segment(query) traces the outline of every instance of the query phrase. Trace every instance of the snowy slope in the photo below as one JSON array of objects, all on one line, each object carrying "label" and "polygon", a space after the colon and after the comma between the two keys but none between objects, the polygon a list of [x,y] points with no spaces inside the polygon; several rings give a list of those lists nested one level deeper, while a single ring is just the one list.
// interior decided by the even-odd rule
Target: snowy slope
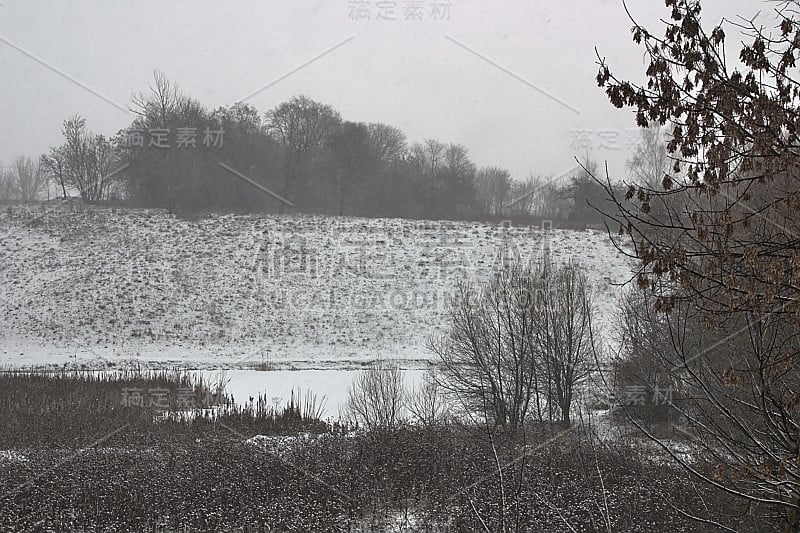
[{"label": "snowy slope", "polygon": [[603,233],[502,226],[467,222],[443,222],[294,215],[213,215],[192,223],[160,211],[41,206],[34,208],[10,207],[0,210],[0,360],[4,364],[59,364],[75,360],[94,367],[134,360],[199,367],[243,367],[266,361],[279,367],[318,368],[347,367],[380,357],[420,364],[430,356],[424,345],[431,334],[444,329],[443,308],[458,279],[486,280],[501,254],[518,254],[524,258],[538,257],[547,247],[556,259],[575,258],[587,267],[595,289],[601,323],[608,324],[619,288],[612,285],[628,280],[630,268]]}]

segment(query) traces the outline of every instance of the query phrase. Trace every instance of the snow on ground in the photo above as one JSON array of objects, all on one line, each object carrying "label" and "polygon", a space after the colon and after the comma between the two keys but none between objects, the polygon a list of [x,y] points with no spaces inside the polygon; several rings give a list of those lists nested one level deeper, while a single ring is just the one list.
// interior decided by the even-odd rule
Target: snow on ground
[{"label": "snow on ground", "polygon": [[548,250],[556,260],[576,259],[587,268],[596,293],[601,329],[609,326],[620,284],[629,278],[630,265],[600,231],[551,230],[470,222],[444,222],[299,215],[212,215],[196,221],[180,220],[162,211],[41,206],[36,208],[8,207],[0,211],[0,364],[15,365],[78,363],[103,368],[137,362],[150,366],[182,366],[205,369],[220,368],[336,369],[357,368],[377,357],[403,361],[406,366],[422,367],[431,356],[424,344],[431,335],[445,331],[445,302],[459,279],[487,280],[501,255],[534,258]]}]

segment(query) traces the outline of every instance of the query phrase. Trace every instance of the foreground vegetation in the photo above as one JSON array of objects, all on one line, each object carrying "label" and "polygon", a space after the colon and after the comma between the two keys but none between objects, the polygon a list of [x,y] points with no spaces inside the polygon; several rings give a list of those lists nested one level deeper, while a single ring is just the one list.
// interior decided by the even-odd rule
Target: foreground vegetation
[{"label": "foreground vegetation", "polygon": [[[776,2],[774,28],[766,29],[753,19],[733,24],[747,38],[739,50],[739,64],[728,63],[725,44],[730,19],[712,27],[704,25],[697,0],[665,0],[670,13],[661,37],[634,21],[633,38],[649,60],[643,85],[621,79],[600,56],[597,81],[615,107],[633,110],[640,128],[667,126],[667,131],[652,134],[652,161],[637,153],[624,200],[617,183],[586,164],[573,190],[605,188],[606,215],[618,232],[614,242],[639,263],[634,278],[640,291],[625,295],[618,357],[605,381],[637,426],[684,468],[672,470],[661,454],[620,440],[602,441],[572,419],[572,387],[586,377],[585,362],[600,363],[591,320],[591,298],[579,269],[521,271],[477,289],[464,284],[449,309],[450,329],[431,344],[445,372],[442,384],[473,418],[471,425],[423,421],[436,412],[434,401],[422,402],[420,425],[411,427],[394,415],[403,395],[385,368],[358,386],[381,395],[351,393],[350,407],[364,420],[368,432],[333,431],[291,405],[284,411],[230,408],[221,401],[191,415],[121,409],[102,404],[102,394],[75,401],[57,396],[61,386],[46,388],[50,396],[23,392],[38,385],[21,375],[22,393],[7,399],[9,427],[26,436],[5,457],[1,481],[14,488],[3,497],[11,525],[31,528],[366,529],[404,528],[500,531],[554,529],[654,530],[659,528],[800,531],[800,373],[798,215],[800,191],[798,168],[800,87],[794,75],[800,53],[799,1]],[[268,129],[250,121],[262,134],[308,114],[342,127],[311,139],[319,152],[277,137],[274,146],[286,165],[276,184],[300,207],[321,212],[360,213],[358,195],[368,167],[351,158],[374,148],[368,126],[342,123],[333,110],[299,97],[267,113]],[[477,197],[469,184],[478,177],[463,148],[427,141],[383,170],[406,167],[414,197],[386,189],[397,206],[405,196],[428,216],[466,216]],[[175,210],[209,207],[202,196],[218,198],[214,172],[190,177],[171,171],[192,159],[154,160],[142,150],[130,151],[129,190],[142,205],[160,205]],[[103,199],[102,172],[93,172],[88,195],[72,163],[62,166],[57,159],[92,145],[80,117],[65,122],[65,146],[53,150],[49,172],[81,190],[86,201]],[[147,111],[170,102],[202,118],[203,113],[162,77],[156,77],[155,100],[139,99],[142,119],[133,126],[173,125]],[[104,423],[106,433],[74,468],[61,469],[78,449],[85,451],[85,427]],[[147,449],[122,437],[128,428],[148,432]],[[327,175],[311,171],[326,160],[341,162],[341,172]],[[305,432],[317,426],[313,437],[277,438],[277,428]],[[597,195],[565,194],[578,207]],[[679,436],[650,426],[678,422]],[[21,160],[15,176],[33,175],[32,165]],[[267,436],[249,439],[263,419]],[[233,207],[240,192],[230,191],[225,207]],[[177,176],[169,185],[148,177]],[[321,187],[310,186],[309,176],[322,177]],[[453,210],[436,210],[443,198]],[[338,207],[319,200],[338,197]]]},{"label": "foreground vegetation", "polygon": [[[191,416],[172,410],[121,406],[122,389],[133,386],[168,388],[191,386],[205,398],[215,388],[177,373],[130,373],[107,377],[71,371],[57,374],[6,372],[0,379],[2,441],[0,459],[0,530],[272,530],[285,531],[420,530],[545,530],[690,531],[699,525],[683,513],[723,517],[715,510],[732,507],[725,497],[693,485],[682,471],[649,458],[642,448],[623,441],[601,442],[584,426],[565,431],[545,425],[490,435],[478,427],[453,424],[399,425],[391,430],[357,431],[312,420],[293,401],[283,409],[225,406],[224,395],[217,395],[216,414],[206,405]],[[763,526],[750,517],[740,524],[754,531]]]},{"label": "foreground vegetation", "polygon": [[[491,530],[544,530],[691,531],[699,525],[671,507],[703,511],[694,490],[681,473],[644,460],[635,451],[616,446],[593,452],[584,438],[568,436],[562,445],[532,448],[523,460],[505,470],[506,499],[502,500],[501,484],[488,443],[466,430],[408,428],[390,433],[370,433],[351,438],[334,435],[296,441],[274,453],[270,448],[240,442],[233,438],[188,445],[89,449],[76,456],[76,450],[48,449],[24,452],[25,461],[0,465],[0,479],[4,487],[15,487],[2,500],[2,525],[4,529],[92,530],[218,530],[341,531],[361,528],[365,530],[433,530],[476,531],[485,522]],[[522,452],[509,441],[497,450],[502,463],[513,461]],[[711,499],[705,504],[717,508],[725,502]]]},{"label": "foreground vegetation", "polygon": [[[239,407],[224,392],[224,382],[209,383],[184,371],[142,371],[138,370],[99,372],[64,369],[57,371],[35,370],[5,370],[0,375],[0,449],[39,448],[71,448],[151,445],[165,443],[177,444],[191,442],[200,437],[209,439],[231,435],[227,427],[253,433],[276,434],[303,431],[319,432],[328,429],[328,425],[307,416],[317,411],[314,406],[293,397],[285,407],[277,408],[265,397],[254,398],[253,402]],[[163,401],[157,401],[156,394],[160,394]]]}]

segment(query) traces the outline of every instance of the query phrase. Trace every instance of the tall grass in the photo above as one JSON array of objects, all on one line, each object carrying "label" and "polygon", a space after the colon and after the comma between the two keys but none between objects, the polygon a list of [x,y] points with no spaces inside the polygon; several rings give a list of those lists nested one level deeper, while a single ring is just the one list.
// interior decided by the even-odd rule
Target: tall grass
[{"label": "tall grass", "polygon": [[0,428],[0,449],[24,446],[86,446],[113,434],[107,445],[154,444],[161,441],[195,439],[223,433],[230,437],[230,430],[268,434],[294,431],[302,427],[309,431],[325,431],[326,425],[319,420],[324,408],[309,391],[303,403],[293,395],[287,406],[269,405],[265,395],[240,406],[225,391],[225,375],[214,381],[204,380],[201,375],[184,370],[144,370],[138,369],[106,371],[27,369],[0,369]]}]

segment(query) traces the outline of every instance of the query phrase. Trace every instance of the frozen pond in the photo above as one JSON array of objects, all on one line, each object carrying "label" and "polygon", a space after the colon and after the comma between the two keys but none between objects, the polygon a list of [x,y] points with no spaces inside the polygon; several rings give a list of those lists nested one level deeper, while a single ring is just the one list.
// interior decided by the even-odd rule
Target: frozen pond
[{"label": "frozen pond", "polygon": [[[225,384],[225,394],[232,396],[237,405],[244,405],[260,395],[266,396],[271,403],[276,403],[282,407],[288,403],[294,390],[296,400],[303,400],[308,390],[316,395],[318,405],[324,405],[322,419],[337,419],[346,401],[348,388],[363,369],[339,369],[270,370],[266,371],[249,369],[201,370],[180,370],[201,379],[212,388],[221,381]],[[401,369],[406,389],[409,393],[421,380],[427,370],[418,368]],[[78,373],[93,373],[119,377],[121,370],[77,370]]]},{"label": "frozen pond", "polygon": [[[232,395],[237,404],[246,404],[251,397],[257,398],[259,394],[265,395],[271,400],[280,398],[280,405],[287,403],[294,388],[297,397],[298,388],[302,398],[309,390],[317,395],[318,400],[326,399],[324,418],[338,418],[340,408],[345,404],[348,388],[362,370],[327,370],[288,370],[270,371],[248,370],[198,371],[206,382],[217,383],[221,377],[226,383],[226,393]],[[408,391],[419,382],[425,371],[421,369],[407,369],[402,371]]]}]

